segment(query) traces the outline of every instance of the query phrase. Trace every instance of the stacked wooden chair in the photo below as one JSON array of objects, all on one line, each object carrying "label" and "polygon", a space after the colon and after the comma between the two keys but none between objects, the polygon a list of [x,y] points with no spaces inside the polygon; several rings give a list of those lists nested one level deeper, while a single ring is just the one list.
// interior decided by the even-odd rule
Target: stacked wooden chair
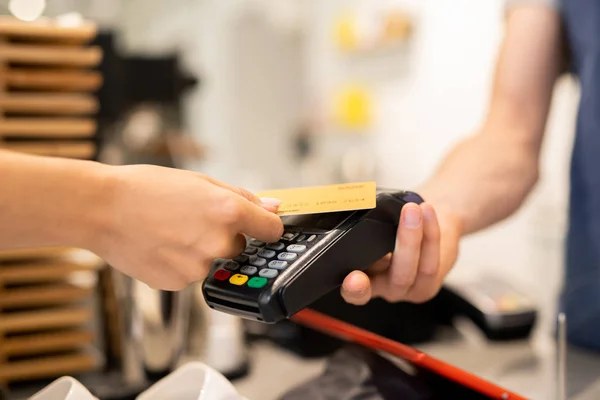
[{"label": "stacked wooden chair", "polygon": [[[99,108],[95,93],[102,84],[102,77],[96,69],[102,58],[102,51],[91,44],[96,34],[95,26],[85,21],[70,26],[46,19],[28,23],[4,15],[0,20],[0,148],[32,154],[83,159],[95,157],[96,113]],[[73,375],[98,369],[103,364],[97,346],[98,321],[96,283],[101,261],[89,253],[76,249],[53,248],[49,249],[27,249],[16,251],[0,251],[0,387],[32,380],[51,379],[65,375]]]}]

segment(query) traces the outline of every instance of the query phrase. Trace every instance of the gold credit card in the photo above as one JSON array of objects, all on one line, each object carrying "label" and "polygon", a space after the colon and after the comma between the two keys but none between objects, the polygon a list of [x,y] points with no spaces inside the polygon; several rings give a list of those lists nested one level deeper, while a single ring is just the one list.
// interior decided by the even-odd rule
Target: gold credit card
[{"label": "gold credit card", "polygon": [[257,196],[275,198],[282,201],[277,214],[281,216],[289,215],[308,214],[343,211],[366,209],[371,209],[376,207],[376,186],[375,182],[359,182],[357,183],[349,183],[330,185],[284,189],[270,190],[257,193]]}]

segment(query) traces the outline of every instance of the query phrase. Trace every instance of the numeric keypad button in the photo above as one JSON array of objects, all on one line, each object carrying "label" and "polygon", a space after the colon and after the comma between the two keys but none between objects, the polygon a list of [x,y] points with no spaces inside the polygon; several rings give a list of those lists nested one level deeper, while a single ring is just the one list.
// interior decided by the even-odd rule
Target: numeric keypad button
[{"label": "numeric keypad button", "polygon": [[288,262],[286,261],[278,260],[274,260],[269,262],[268,267],[271,268],[279,270],[283,270],[284,269],[288,266]]},{"label": "numeric keypad button", "polygon": [[298,233],[290,232],[285,232],[282,236],[282,240],[289,241],[290,241],[297,237],[298,235]]},{"label": "numeric keypad button", "polygon": [[280,242],[275,242],[277,243],[270,243],[266,245],[266,248],[269,249],[278,251],[284,249],[285,245],[284,244]]},{"label": "numeric keypad button", "polygon": [[259,251],[257,255],[261,257],[267,258],[271,258],[275,257],[276,253],[275,251],[266,249],[263,249]]},{"label": "numeric keypad button", "polygon": [[293,244],[291,245],[290,245],[285,249],[289,252],[297,253],[301,253],[305,251],[307,246],[298,244]]},{"label": "numeric keypad button", "polygon": [[247,246],[245,250],[244,249],[244,254],[247,255],[253,255],[257,253],[258,250],[259,249],[253,246]]},{"label": "numeric keypad button", "polygon": [[265,265],[267,261],[266,260],[266,259],[256,256],[251,256],[249,259],[249,263],[255,266],[260,267]]},{"label": "numeric keypad button", "polygon": [[247,255],[241,255],[234,258],[233,257],[233,261],[234,261],[240,264],[244,264],[248,262],[249,258]]},{"label": "numeric keypad button", "polygon": [[241,268],[240,272],[247,275],[254,275],[257,271],[258,270],[257,267],[253,266],[245,266]]},{"label": "numeric keypad button", "polygon": [[231,271],[235,271],[239,268],[239,264],[237,262],[230,260],[223,263],[222,267],[227,270]]},{"label": "numeric keypad button", "polygon": [[297,254],[295,253],[287,252],[283,252],[278,255],[278,259],[284,261],[292,261],[296,260],[297,256]]},{"label": "numeric keypad button", "polygon": [[271,269],[267,268],[259,271],[259,276],[266,278],[273,278],[277,276],[278,275],[278,271],[274,269]]},{"label": "numeric keypad button", "polygon": [[252,246],[259,247],[261,247],[265,245],[265,243],[259,240],[255,239],[250,239],[248,244]]}]

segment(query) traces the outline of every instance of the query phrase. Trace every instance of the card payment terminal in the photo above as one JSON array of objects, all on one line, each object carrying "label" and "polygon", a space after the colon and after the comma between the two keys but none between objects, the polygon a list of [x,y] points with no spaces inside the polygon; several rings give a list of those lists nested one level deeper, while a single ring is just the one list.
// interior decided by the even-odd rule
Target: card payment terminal
[{"label": "card payment terminal", "polygon": [[332,290],[338,288],[347,274],[354,270],[363,270],[394,249],[397,228],[402,207],[409,202],[420,204],[424,200],[414,192],[377,189],[376,208],[363,210],[283,216],[284,233],[279,241],[274,243],[264,243],[251,238],[244,252],[234,259],[216,260],[202,286],[203,294],[207,303],[211,308],[245,318],[270,323],[275,323],[292,316]]}]

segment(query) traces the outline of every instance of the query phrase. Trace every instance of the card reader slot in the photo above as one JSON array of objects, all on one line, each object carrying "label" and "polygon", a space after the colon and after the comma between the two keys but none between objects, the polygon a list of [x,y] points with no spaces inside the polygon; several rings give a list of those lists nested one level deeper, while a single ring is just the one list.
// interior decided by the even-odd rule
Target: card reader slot
[{"label": "card reader slot", "polygon": [[222,306],[218,304],[213,303],[208,305],[212,310],[224,312],[235,315],[241,318],[261,322],[265,322],[258,314],[247,312],[238,308],[233,309],[233,308]]},{"label": "card reader slot", "polygon": [[258,307],[258,302],[255,296],[251,296],[247,293],[239,292],[233,292],[222,287],[216,285],[212,285],[206,292],[210,297],[215,299],[219,299],[219,301],[228,301],[232,303],[239,304],[252,307]]},{"label": "card reader slot", "polygon": [[206,294],[206,299],[209,304],[213,304],[216,306],[220,306],[227,309],[234,310],[237,312],[242,311],[246,313],[252,314],[254,316],[260,315],[260,311],[258,307],[253,306],[246,304],[231,301],[224,299],[220,297],[213,296],[212,294]]}]

